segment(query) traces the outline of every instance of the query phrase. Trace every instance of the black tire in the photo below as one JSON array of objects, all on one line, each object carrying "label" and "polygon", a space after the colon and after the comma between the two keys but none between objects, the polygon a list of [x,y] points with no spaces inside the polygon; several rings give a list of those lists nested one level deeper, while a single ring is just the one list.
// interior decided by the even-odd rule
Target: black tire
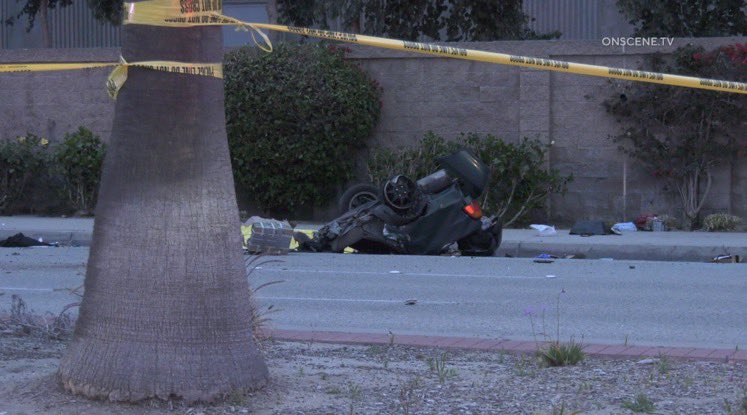
[{"label": "black tire", "polygon": [[368,201],[378,200],[380,191],[379,188],[371,184],[365,183],[360,183],[352,186],[345,190],[345,191],[340,198],[338,204],[338,210],[340,215],[341,215],[355,208]]}]

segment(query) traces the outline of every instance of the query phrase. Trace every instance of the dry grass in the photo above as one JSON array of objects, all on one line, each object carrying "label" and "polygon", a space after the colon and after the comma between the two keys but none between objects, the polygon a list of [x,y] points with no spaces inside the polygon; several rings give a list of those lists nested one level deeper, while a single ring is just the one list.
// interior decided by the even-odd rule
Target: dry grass
[{"label": "dry grass", "polygon": [[79,305],[79,303],[73,303],[66,306],[61,313],[56,315],[48,312],[43,315],[34,314],[33,310],[30,310],[23,299],[19,296],[15,294],[11,296],[11,308],[10,313],[6,319],[0,319],[0,331],[16,334],[41,337],[56,340],[61,340],[65,339],[71,335],[74,327],[74,321],[68,314],[69,309]]}]

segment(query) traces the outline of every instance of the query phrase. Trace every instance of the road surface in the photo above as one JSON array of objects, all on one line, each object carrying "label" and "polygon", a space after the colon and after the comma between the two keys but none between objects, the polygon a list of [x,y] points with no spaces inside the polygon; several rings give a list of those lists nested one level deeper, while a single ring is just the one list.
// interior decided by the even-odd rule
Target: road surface
[{"label": "road surface", "polygon": [[[556,337],[558,300],[560,309],[560,339],[566,340],[571,337],[591,343],[730,348],[747,348],[747,264],[725,264],[595,260],[560,260],[550,264],[538,264],[529,259],[317,254],[291,254],[278,263],[266,264],[249,276],[252,285],[279,280],[285,282],[265,287],[258,294],[260,305],[283,310],[272,315],[272,326],[279,329],[340,331],[485,337],[518,340],[532,339],[532,318],[538,338],[542,338],[544,309],[544,332],[552,338]],[[9,310],[11,294],[18,294],[37,312],[58,312],[65,305],[78,299],[67,291],[82,284],[88,248],[48,248],[44,249],[1,249],[0,257],[0,310]],[[406,300],[417,300],[415,305],[406,305]]]}]

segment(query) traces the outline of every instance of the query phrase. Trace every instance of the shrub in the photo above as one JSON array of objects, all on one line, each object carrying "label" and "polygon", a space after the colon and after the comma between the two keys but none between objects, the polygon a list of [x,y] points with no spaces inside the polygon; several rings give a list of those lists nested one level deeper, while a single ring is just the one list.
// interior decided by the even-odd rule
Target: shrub
[{"label": "shrub", "polygon": [[711,232],[720,231],[734,231],[738,225],[742,222],[741,218],[737,216],[724,213],[718,213],[709,215],[704,218],[703,225],[704,230]]},{"label": "shrub", "polygon": [[63,189],[68,200],[75,209],[87,213],[92,212],[96,202],[103,161],[106,150],[105,145],[93,132],[82,126],[76,132],[66,134],[63,141],[56,149],[54,156],[57,170],[63,180]]},{"label": "shrub", "polygon": [[7,213],[11,210],[12,206],[23,200],[29,193],[35,181],[40,180],[40,176],[44,174],[49,157],[47,150],[49,142],[45,139],[31,134],[11,140],[0,141],[0,211]]},{"label": "shrub", "polygon": [[372,182],[379,183],[397,173],[402,173],[417,179],[433,172],[436,168],[436,159],[460,148],[467,148],[480,158],[490,169],[489,185],[481,198],[481,204],[486,213],[497,215],[503,219],[504,225],[508,226],[520,220],[532,210],[542,207],[549,193],[564,193],[573,176],[562,176],[555,170],[545,168],[543,161],[548,148],[537,140],[525,139],[518,144],[507,143],[491,135],[482,136],[474,133],[462,134],[454,141],[450,142],[429,131],[415,148],[407,149],[401,148],[396,150],[381,148],[372,150],[368,164],[368,174]]},{"label": "shrub", "polygon": [[[620,150],[641,162],[652,176],[665,180],[669,189],[679,197],[685,215],[689,220],[689,228],[694,229],[698,223],[700,211],[708,199],[714,179],[713,170],[717,166],[736,161],[747,153],[747,143],[741,125],[747,116],[747,95],[643,83],[627,83],[613,92],[614,96],[605,102],[607,110],[625,124],[621,134],[610,138],[621,144]],[[655,71],[743,82],[747,80],[747,43],[722,47],[706,53],[702,47],[687,46],[678,49],[670,60],[657,56],[650,61],[650,68]]]},{"label": "shrub", "polygon": [[237,183],[250,193],[255,203],[265,210],[286,211],[300,206],[325,203],[338,187],[352,177],[354,164],[352,155],[370,135],[378,119],[380,111],[380,92],[377,85],[360,68],[344,59],[345,49],[316,43],[301,45],[280,44],[271,54],[259,54],[250,46],[228,52],[225,62],[226,107],[227,129],[234,173]]}]

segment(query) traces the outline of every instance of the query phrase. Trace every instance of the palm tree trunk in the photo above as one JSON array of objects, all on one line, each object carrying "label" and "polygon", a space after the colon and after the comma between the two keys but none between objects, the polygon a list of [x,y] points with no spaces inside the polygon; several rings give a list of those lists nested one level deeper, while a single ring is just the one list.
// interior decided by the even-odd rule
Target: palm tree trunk
[{"label": "palm tree trunk", "polygon": [[[122,401],[135,401],[152,397],[208,401],[236,390],[260,388],[266,381],[269,374],[252,338],[250,293],[242,261],[239,219],[225,130],[223,80],[130,67],[128,80],[117,98],[113,129],[104,166],[83,299],[73,339],[61,363],[58,376],[67,390],[91,397]],[[220,27],[172,28],[128,25],[124,27],[122,54],[127,61],[166,60],[189,62],[223,62],[222,36]]]}]

